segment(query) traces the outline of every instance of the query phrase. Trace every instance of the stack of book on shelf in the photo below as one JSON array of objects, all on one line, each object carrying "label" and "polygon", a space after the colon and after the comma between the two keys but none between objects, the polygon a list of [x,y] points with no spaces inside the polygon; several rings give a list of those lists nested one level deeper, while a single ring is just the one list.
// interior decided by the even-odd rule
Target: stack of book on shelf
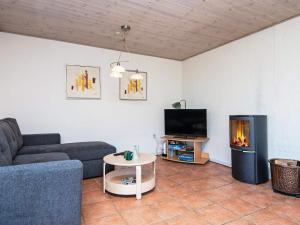
[{"label": "stack of book on shelf", "polygon": [[185,153],[183,154],[178,155],[178,159],[182,161],[186,161],[193,162],[194,160],[194,155],[193,154]]},{"label": "stack of book on shelf", "polygon": [[182,150],[186,148],[186,145],[184,144],[169,144],[169,149],[172,150]]}]

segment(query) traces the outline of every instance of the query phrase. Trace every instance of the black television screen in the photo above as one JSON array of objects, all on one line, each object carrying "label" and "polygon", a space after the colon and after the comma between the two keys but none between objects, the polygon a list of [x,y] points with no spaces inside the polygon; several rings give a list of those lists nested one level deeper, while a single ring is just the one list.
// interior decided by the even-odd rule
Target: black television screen
[{"label": "black television screen", "polygon": [[165,109],[165,135],[194,136],[207,137],[207,128],[206,109]]}]

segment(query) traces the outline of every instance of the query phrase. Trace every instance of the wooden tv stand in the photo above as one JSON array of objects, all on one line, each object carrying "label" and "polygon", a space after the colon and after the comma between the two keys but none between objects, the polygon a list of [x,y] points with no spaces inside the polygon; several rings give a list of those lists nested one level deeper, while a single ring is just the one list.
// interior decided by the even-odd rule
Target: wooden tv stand
[{"label": "wooden tv stand", "polygon": [[[166,149],[167,155],[166,157],[162,157],[163,159],[173,161],[185,163],[204,164],[208,162],[209,160],[209,154],[207,153],[203,153],[202,150],[202,144],[208,141],[209,139],[210,138],[196,137],[188,137],[168,136],[164,136],[160,138],[165,141],[166,141]],[[190,146],[193,146],[193,151],[188,151],[187,149],[175,150],[170,150],[169,147],[169,143],[173,141],[185,143],[189,143]],[[177,155],[181,153],[187,153],[194,154],[194,161],[184,161],[179,159]],[[171,151],[173,151],[173,154],[171,154]]]}]

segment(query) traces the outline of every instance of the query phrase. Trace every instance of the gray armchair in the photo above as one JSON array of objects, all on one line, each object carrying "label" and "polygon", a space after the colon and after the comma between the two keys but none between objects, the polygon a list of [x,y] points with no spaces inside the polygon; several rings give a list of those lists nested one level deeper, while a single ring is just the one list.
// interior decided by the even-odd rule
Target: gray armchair
[{"label": "gray armchair", "polygon": [[57,161],[40,163],[6,166],[0,167],[0,224],[7,225],[80,225],[81,190],[82,172],[82,163],[77,160],[68,160],[64,161]]}]

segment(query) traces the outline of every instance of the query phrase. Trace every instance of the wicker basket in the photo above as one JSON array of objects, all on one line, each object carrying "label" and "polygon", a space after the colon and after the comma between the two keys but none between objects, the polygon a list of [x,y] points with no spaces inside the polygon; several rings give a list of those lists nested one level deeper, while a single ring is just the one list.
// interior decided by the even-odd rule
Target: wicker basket
[{"label": "wicker basket", "polygon": [[276,191],[287,194],[291,195],[295,195],[299,196],[300,194],[300,161],[295,160],[281,159],[270,159],[269,162],[271,166],[272,184],[273,190]]}]

